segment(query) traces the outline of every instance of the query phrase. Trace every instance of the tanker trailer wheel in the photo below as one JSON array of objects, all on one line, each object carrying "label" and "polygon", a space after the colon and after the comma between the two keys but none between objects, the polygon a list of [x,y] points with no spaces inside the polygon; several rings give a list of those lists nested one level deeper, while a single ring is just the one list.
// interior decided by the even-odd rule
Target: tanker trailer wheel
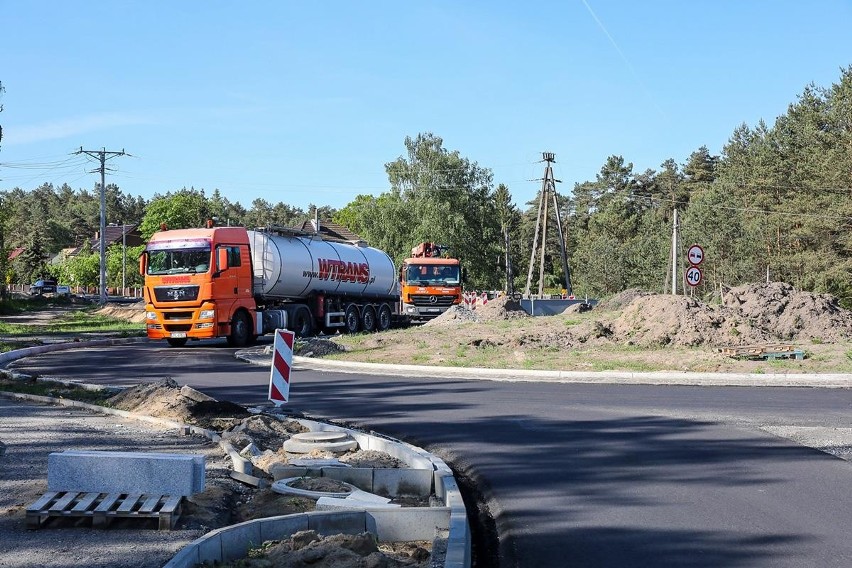
[{"label": "tanker trailer wheel", "polygon": [[382,304],[379,308],[378,312],[377,323],[377,331],[385,331],[390,328],[391,322],[391,311],[390,307],[386,304]]},{"label": "tanker trailer wheel", "polygon": [[300,306],[295,311],[293,318],[293,330],[296,337],[307,337],[311,335],[313,331],[313,318],[310,309],[305,306]]},{"label": "tanker trailer wheel", "polygon": [[367,332],[375,332],[377,323],[376,316],[376,312],[373,306],[368,305],[363,308],[361,315],[362,329]]},{"label": "tanker trailer wheel", "polygon": [[344,319],[344,328],[347,333],[357,333],[361,327],[360,315],[358,307],[354,304],[350,304],[345,308]]},{"label": "tanker trailer wheel", "polygon": [[187,342],[187,338],[167,338],[167,341],[170,346],[175,347],[180,347],[184,346]]},{"label": "tanker trailer wheel", "polygon": [[248,343],[250,335],[250,327],[248,318],[244,312],[238,311],[233,317],[231,324],[231,332],[227,339],[229,346],[242,347]]}]

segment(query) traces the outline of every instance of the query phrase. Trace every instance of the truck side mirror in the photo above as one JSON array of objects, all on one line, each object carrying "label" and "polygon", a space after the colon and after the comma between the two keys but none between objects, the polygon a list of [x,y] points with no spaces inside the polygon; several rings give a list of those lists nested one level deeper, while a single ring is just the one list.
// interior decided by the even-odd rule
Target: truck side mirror
[{"label": "truck side mirror", "polygon": [[144,252],[139,258],[139,273],[144,277],[146,272],[147,264],[147,256]]},{"label": "truck side mirror", "polygon": [[224,247],[217,249],[217,270],[213,276],[218,276],[223,271],[229,268],[228,261],[228,249]]},{"label": "truck side mirror", "polygon": [[462,282],[467,282],[467,276],[466,271],[464,267],[462,267],[461,270],[461,278]]}]

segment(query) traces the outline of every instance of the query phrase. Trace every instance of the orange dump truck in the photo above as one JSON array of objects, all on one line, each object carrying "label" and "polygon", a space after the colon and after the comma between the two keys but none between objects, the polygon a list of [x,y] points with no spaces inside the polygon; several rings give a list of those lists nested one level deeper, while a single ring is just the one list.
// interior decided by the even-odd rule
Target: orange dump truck
[{"label": "orange dump truck", "polygon": [[449,257],[447,247],[431,243],[420,243],[412,249],[410,258],[405,259],[400,269],[401,301],[401,314],[413,322],[424,322],[439,316],[452,306],[462,302],[462,270],[459,260]]},{"label": "orange dump truck", "polygon": [[399,318],[399,287],[393,262],[386,253],[359,242],[326,241],[317,234],[297,230],[251,231],[241,227],[211,227],[202,229],[164,230],[152,235],[140,260],[140,270],[145,279],[146,322],[148,338],[166,340],[173,346],[182,346],[189,340],[225,337],[231,345],[243,346],[257,336],[278,329],[290,329],[298,336],[306,336],[320,330],[329,333],[385,330]]}]

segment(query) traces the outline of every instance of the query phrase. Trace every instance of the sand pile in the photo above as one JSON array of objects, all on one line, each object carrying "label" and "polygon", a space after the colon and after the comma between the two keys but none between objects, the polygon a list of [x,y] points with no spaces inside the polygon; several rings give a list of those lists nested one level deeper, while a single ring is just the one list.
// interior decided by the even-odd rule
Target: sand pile
[{"label": "sand pile", "polygon": [[725,295],[724,303],[720,306],[711,305],[685,296],[680,296],[627,292],[621,298],[615,297],[602,305],[616,306],[625,301],[626,297],[632,297],[609,326],[612,331],[610,341],[649,346],[751,345],[795,341],[816,341],[830,343],[847,340],[852,336],[852,312],[842,308],[833,296],[797,291],[789,284],[776,282],[763,284],[753,284],[735,288]]},{"label": "sand pile", "polygon": [[770,335],[763,330],[750,324],[748,320],[729,313],[722,309],[685,296],[667,295],[638,295],[620,313],[611,325],[613,333],[609,340],[621,343],[652,346],[742,345],[764,343],[770,340]]},{"label": "sand pile", "polygon": [[852,338],[852,312],[841,307],[834,296],[795,290],[791,284],[775,282],[766,284],[752,284],[731,289],[724,297],[723,306],[734,311],[744,318],[782,340],[815,340],[834,343]]},{"label": "sand pile", "polygon": [[488,301],[485,305],[477,305],[474,310],[476,316],[479,321],[489,321],[514,319],[531,317],[523,310],[519,302],[507,296],[503,296]]},{"label": "sand pile", "polygon": [[438,326],[455,325],[465,323],[478,322],[479,319],[476,313],[470,308],[462,304],[458,304],[450,307],[444,313],[437,317],[426,322],[424,326]]}]

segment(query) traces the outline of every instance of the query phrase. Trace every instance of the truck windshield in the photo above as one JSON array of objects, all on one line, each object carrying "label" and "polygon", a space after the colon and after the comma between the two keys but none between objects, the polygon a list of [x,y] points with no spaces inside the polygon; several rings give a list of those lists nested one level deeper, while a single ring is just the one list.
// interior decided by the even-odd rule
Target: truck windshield
[{"label": "truck windshield", "polygon": [[419,282],[425,284],[435,284],[458,285],[460,281],[459,274],[459,266],[455,265],[409,265],[406,274],[406,280],[409,282]]},{"label": "truck windshield", "polygon": [[147,250],[148,259],[147,268],[147,274],[154,275],[192,273],[204,273],[208,271],[210,266],[211,252],[209,247],[203,248],[158,250]]}]

